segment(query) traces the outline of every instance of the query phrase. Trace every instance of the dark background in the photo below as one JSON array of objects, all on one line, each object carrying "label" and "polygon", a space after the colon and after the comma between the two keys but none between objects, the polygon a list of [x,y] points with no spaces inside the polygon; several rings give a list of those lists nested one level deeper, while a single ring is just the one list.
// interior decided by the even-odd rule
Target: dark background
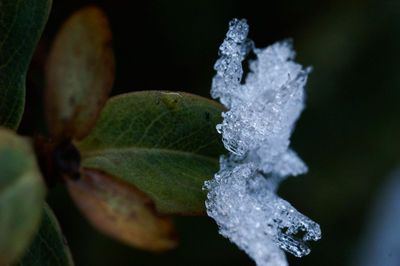
[{"label": "dark background", "polygon": [[[171,1],[55,1],[46,29],[34,57],[29,74],[27,109],[21,129],[22,133],[35,134],[44,133],[42,94],[42,70],[52,39],[63,21],[74,11],[88,4],[96,4],[103,8],[110,18],[113,33],[117,67],[117,74],[113,94],[148,89],[177,90],[190,92],[209,97],[210,84],[214,74],[213,65],[217,58],[218,48],[225,36],[229,20],[236,17],[247,18],[250,28],[249,37],[255,41],[257,47],[264,47],[282,39],[293,38],[298,63],[314,66],[307,87],[307,107],[297,124],[292,140],[292,146],[309,166],[309,174],[300,177],[288,179],[278,192],[299,210],[322,225],[323,238],[312,245],[312,254],[300,259],[287,255],[290,265],[351,265],[359,245],[363,238],[369,210],[379,189],[400,160],[400,103],[400,70],[400,1],[324,1],[314,0],[292,1],[233,1],[229,0]],[[77,265],[253,265],[252,261],[234,245],[219,235],[214,221],[207,217],[176,217],[176,226],[181,238],[179,249],[162,254],[154,254],[130,248],[97,233],[78,212],[61,184],[49,194],[49,201],[59,219]]]}]

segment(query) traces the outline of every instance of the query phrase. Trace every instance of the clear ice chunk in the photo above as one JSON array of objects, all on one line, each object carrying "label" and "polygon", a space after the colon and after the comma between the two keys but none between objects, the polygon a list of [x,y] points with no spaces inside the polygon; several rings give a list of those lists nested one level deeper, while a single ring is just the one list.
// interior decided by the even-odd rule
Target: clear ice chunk
[{"label": "clear ice chunk", "polygon": [[[310,250],[307,241],[320,239],[321,233],[319,225],[300,213],[289,203],[278,196],[276,192],[281,181],[290,175],[294,176],[306,173],[308,168],[295,152],[289,148],[291,135],[296,121],[304,108],[304,88],[310,68],[304,68],[293,61],[295,54],[289,41],[279,42],[264,49],[255,48],[253,42],[247,38],[249,28],[245,20],[234,19],[230,22],[228,32],[219,50],[220,57],[214,67],[217,72],[212,81],[211,96],[218,99],[230,110],[222,114],[224,121],[217,126],[217,131],[222,134],[223,142],[230,155],[220,157],[220,170],[213,180],[206,181],[204,187],[208,192],[208,198],[206,202],[207,212],[219,225],[220,233],[236,244],[255,260],[258,265],[287,265],[284,250],[298,257],[309,254]],[[242,85],[243,72],[242,63],[251,51],[258,57],[249,64],[250,72]]]}]

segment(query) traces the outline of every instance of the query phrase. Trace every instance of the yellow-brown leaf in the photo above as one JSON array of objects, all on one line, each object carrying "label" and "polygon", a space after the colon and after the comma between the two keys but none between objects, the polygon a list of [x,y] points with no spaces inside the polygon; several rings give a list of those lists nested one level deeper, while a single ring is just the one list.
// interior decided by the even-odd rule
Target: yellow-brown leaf
[{"label": "yellow-brown leaf", "polygon": [[163,251],[174,248],[177,244],[177,240],[172,221],[168,216],[158,214],[155,208],[153,201],[144,193],[132,185],[122,180],[116,178],[104,172],[97,170],[84,168],[82,171],[82,177],[76,181],[67,178],[67,186],[70,193],[75,202],[91,223],[98,229],[104,233],[135,247],[153,251]]},{"label": "yellow-brown leaf", "polygon": [[48,59],[46,73],[46,113],[49,128],[54,139],[68,138],[81,139],[89,133],[95,123],[112,87],[114,79],[114,56],[111,46],[112,36],[108,20],[104,12],[95,7],[86,7],[73,14],[64,24],[55,39]]}]

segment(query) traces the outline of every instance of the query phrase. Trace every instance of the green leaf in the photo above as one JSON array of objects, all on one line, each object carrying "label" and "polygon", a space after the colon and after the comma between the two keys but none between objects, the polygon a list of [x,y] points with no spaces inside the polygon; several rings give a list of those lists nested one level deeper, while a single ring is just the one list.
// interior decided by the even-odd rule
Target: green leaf
[{"label": "green leaf", "polygon": [[106,102],[114,80],[114,56],[111,46],[112,35],[107,17],[104,12],[95,7],[86,7],[74,13],[63,25],[56,37],[49,56],[46,74],[46,114],[49,128],[54,139],[81,139],[89,133],[96,122],[101,110]]},{"label": "green leaf", "polygon": [[168,216],[157,213],[153,201],[144,193],[132,185],[124,181],[99,170],[83,168],[82,171],[82,177],[78,180],[66,179],[67,186],[72,198],[94,227],[106,234],[132,246],[152,251],[164,251],[176,247],[177,243],[177,239],[173,224],[171,220]]},{"label": "green leaf", "polygon": [[37,165],[35,157],[30,144],[27,140],[20,137],[10,130],[0,128],[0,265],[8,265],[17,259],[29,244],[33,237],[39,225],[45,193],[46,189]]},{"label": "green leaf", "polygon": [[225,109],[220,104],[204,98],[186,93],[175,92],[146,91],[148,92],[137,92],[119,96],[110,99],[103,110],[98,121],[90,135],[81,142],[75,144],[81,152],[84,167],[102,170],[127,181],[146,193],[155,201],[158,211],[165,213],[194,214],[203,214],[205,210],[204,201],[207,195],[202,189],[204,181],[212,178],[219,168],[219,155],[225,152],[220,136],[215,129],[216,125],[222,121],[221,114]]},{"label": "green leaf", "polygon": [[43,210],[43,215],[39,229],[33,241],[29,247],[25,252],[24,256],[20,260],[17,265],[22,266],[51,266],[55,265],[60,266],[69,266],[74,265],[70,251],[64,238],[57,220],[54,214],[48,205],[44,203]]},{"label": "green leaf", "polygon": [[16,129],[20,122],[24,110],[25,98],[25,82],[27,70],[33,53],[47,20],[51,6],[51,0],[37,0],[33,1],[19,0],[1,0],[0,3],[0,126]]}]

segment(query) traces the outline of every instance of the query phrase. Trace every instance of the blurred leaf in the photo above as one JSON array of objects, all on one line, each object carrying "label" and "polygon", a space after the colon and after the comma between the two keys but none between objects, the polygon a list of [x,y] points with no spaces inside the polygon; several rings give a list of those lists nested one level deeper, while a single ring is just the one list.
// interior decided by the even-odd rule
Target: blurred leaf
[{"label": "blurred leaf", "polygon": [[111,89],[114,79],[114,56],[111,46],[112,35],[106,15],[99,9],[95,7],[87,7],[76,12],[65,22],[55,39],[49,56],[46,74],[46,114],[51,133],[56,139],[65,138],[81,139],[89,133],[95,123]]},{"label": "blurred leaf", "polygon": [[212,178],[219,168],[219,155],[225,152],[220,136],[215,129],[216,125],[222,121],[221,114],[225,109],[219,103],[197,96],[180,92],[169,92],[148,91],[131,93],[112,98],[108,102],[102,112],[98,122],[89,136],[76,145],[81,152],[84,166],[102,170],[112,174],[134,185],[147,194],[155,201],[158,211],[165,213],[194,214],[203,214],[205,210],[204,201],[207,195],[202,189],[204,181]]},{"label": "blurred leaf", "polygon": [[84,169],[82,171],[82,177],[78,180],[67,179],[67,186],[72,197],[80,209],[94,226],[104,233],[133,246],[154,251],[161,251],[170,249],[176,247],[177,241],[172,221],[166,216],[158,214],[155,208],[153,201],[145,194],[132,185],[120,179],[114,177],[104,172],[92,169]]},{"label": "blurred leaf", "polygon": [[24,110],[25,100],[25,82],[27,70],[33,53],[47,20],[50,11],[52,0],[38,0],[34,1],[18,0],[1,0],[0,3],[0,98],[0,126],[16,129],[20,122]]},{"label": "blurred leaf", "polygon": [[5,129],[0,129],[0,265],[7,265],[17,259],[29,244],[39,225],[46,188],[36,163],[35,156],[28,141],[16,135],[12,131]]},{"label": "blurred leaf", "polygon": [[20,266],[26,265],[35,266],[51,266],[55,265],[60,266],[67,266],[74,265],[70,252],[65,239],[64,238],[57,220],[54,214],[48,205],[44,203],[42,220],[40,225],[39,230],[30,246],[25,252],[23,258],[16,264]]}]

